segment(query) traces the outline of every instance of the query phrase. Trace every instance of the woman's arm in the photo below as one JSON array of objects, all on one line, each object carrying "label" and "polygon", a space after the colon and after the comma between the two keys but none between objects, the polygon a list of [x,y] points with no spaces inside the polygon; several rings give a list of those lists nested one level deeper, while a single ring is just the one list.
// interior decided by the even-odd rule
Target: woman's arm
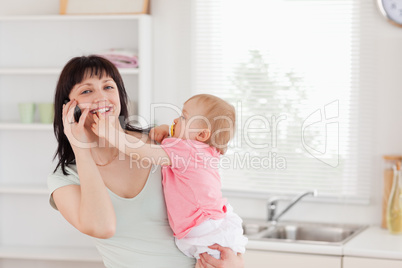
[{"label": "woman's arm", "polygon": [[[92,131],[101,138],[105,138],[109,143],[119,149],[120,151],[129,156],[134,160],[138,160],[145,161],[149,162],[155,165],[171,165],[171,161],[168,155],[162,147],[158,145],[150,143],[147,143],[140,139],[131,135],[126,134],[121,127],[117,128],[114,126],[116,126],[114,117],[109,117],[107,123],[105,117],[101,114],[93,116],[94,120],[94,124],[92,126]],[[108,133],[105,131],[108,130]]]},{"label": "woman's arm", "polygon": [[58,189],[53,192],[53,198],[58,209],[63,216],[70,223],[81,232],[94,237],[101,238],[108,238],[114,235],[116,224],[116,219],[114,209],[109,194],[93,158],[91,153],[90,148],[81,148],[75,145],[71,140],[78,139],[83,143],[88,143],[84,134],[84,123],[88,114],[88,109],[84,110],[79,123],[70,124],[70,122],[74,122],[73,117],[73,109],[69,107],[75,107],[74,102],[69,102],[63,109],[63,121],[65,133],[71,144],[75,155],[80,182],[80,186],[76,185],[65,186]]}]

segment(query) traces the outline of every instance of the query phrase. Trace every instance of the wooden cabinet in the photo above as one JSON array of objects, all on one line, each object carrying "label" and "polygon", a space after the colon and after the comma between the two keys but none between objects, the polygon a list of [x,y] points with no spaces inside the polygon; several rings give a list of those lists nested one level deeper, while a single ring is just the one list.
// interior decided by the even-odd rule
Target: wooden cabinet
[{"label": "wooden cabinet", "polygon": [[[0,267],[32,267],[27,260],[31,260],[41,264],[34,267],[102,267],[101,259],[94,246],[92,239],[82,234],[65,221],[59,213],[51,208],[48,202],[47,177],[55,165],[52,161],[57,146],[53,131],[52,124],[43,124],[39,122],[38,110],[33,124],[22,124],[19,120],[18,104],[24,102],[52,102],[58,77],[62,68],[72,57],[97,53],[113,48],[134,50],[138,52],[139,68],[120,69],[130,100],[136,103],[132,114],[137,114],[149,121],[152,86],[151,85],[152,23],[150,15],[112,15],[82,16],[34,15],[0,16]],[[64,261],[63,266],[55,265],[55,261]]]},{"label": "wooden cabinet", "polygon": [[401,268],[402,266],[402,260],[397,260],[383,259],[373,258],[351,257],[345,256],[343,259],[343,268],[363,268],[361,267],[368,268]]},{"label": "wooden cabinet", "polygon": [[267,251],[247,250],[245,254],[244,253],[245,268],[272,268],[272,267],[289,268],[342,268],[342,257],[340,256],[315,255],[311,254],[307,254],[287,253]]}]

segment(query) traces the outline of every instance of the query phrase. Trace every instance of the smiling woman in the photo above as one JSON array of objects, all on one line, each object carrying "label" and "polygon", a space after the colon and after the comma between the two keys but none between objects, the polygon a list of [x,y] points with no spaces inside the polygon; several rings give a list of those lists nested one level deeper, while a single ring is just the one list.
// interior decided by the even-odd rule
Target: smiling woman
[{"label": "smiling woman", "polygon": [[[173,235],[168,222],[165,202],[163,197],[161,169],[150,166],[132,165],[130,159],[122,154],[104,138],[99,137],[90,129],[97,115],[113,123],[115,127],[122,127],[127,134],[142,140],[146,143],[150,143],[144,130],[135,128],[125,123],[128,116],[127,107],[127,96],[121,76],[115,66],[106,59],[96,56],[72,58],[63,69],[56,88],[54,129],[58,144],[57,156],[59,161],[54,173],[48,176],[48,186],[51,194],[50,204],[61,213],[66,220],[81,232],[95,238],[98,250],[102,256],[106,267],[169,267],[194,267],[195,259],[186,257],[174,244]],[[229,248],[215,246],[222,254],[222,259],[218,260],[208,255],[202,255],[197,267],[242,267],[242,257],[234,255]],[[77,105],[83,110],[79,122],[74,121],[74,110]],[[64,105],[66,99],[70,100]]]},{"label": "smiling woman", "polygon": [[[171,232],[167,221],[160,181],[160,172],[150,173],[151,168],[131,167],[128,159],[118,159],[117,149],[108,146],[100,147],[96,145],[102,143],[92,132],[86,130],[92,119],[88,112],[100,112],[108,110],[109,115],[121,118],[123,123],[128,116],[127,107],[127,97],[123,82],[116,68],[108,61],[100,57],[91,56],[74,58],[67,63],[60,76],[55,95],[55,133],[59,144],[57,154],[59,161],[55,171],[48,179],[49,188],[52,194],[50,202],[70,223],[80,231],[95,238],[106,267],[127,266],[134,263],[142,267],[152,267],[162,263],[171,263],[179,267],[194,267],[194,261],[186,257],[177,250],[171,238]],[[80,122],[72,124],[73,109],[78,104],[83,110]],[[142,130],[123,124],[129,134],[142,137]],[[157,243],[152,242],[155,234],[158,238]],[[64,99],[72,100],[63,106]],[[142,211],[148,211],[146,215],[142,215]],[[155,219],[162,224],[154,224]]]},{"label": "smiling woman", "polygon": [[[130,131],[140,131],[142,130],[125,123],[128,117],[128,110],[127,106],[128,98],[123,81],[116,67],[107,60],[96,56],[89,57],[79,57],[71,59],[64,68],[60,76],[55,95],[55,113],[54,132],[59,143],[57,151],[57,156],[59,156],[59,161],[56,168],[60,167],[66,176],[65,166],[74,162],[74,158],[72,149],[64,133],[64,129],[62,119],[62,105],[73,98],[77,98],[77,104],[82,108],[88,108],[95,104],[98,109],[106,99],[103,95],[107,91],[111,98],[109,102],[119,108],[115,115],[121,120],[120,123]],[[99,99],[92,104],[90,97],[94,98],[93,94],[100,94],[94,97]],[[94,92],[96,83],[96,89],[103,88]],[[93,108],[90,112],[94,112]]]},{"label": "smiling woman", "polygon": [[[116,112],[117,116],[119,115],[119,111],[115,111],[115,107],[120,107],[114,104],[119,102],[119,97],[116,83],[110,77],[100,78],[92,76],[88,71],[84,78],[85,83],[79,83],[74,87],[69,95],[69,99],[75,99],[79,104],[80,109],[89,109],[90,114],[103,113],[105,117],[106,115],[112,114],[112,112]],[[109,100],[110,104],[106,103],[105,99]],[[102,75],[98,76],[102,77]]]}]

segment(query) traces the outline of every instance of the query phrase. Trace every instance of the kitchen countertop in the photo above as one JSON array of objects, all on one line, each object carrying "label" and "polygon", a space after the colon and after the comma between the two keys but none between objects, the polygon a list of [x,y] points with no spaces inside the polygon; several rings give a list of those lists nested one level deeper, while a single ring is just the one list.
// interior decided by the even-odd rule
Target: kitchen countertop
[{"label": "kitchen countertop", "polygon": [[370,226],[354,237],[343,245],[310,244],[293,242],[277,242],[250,240],[247,246],[247,249],[254,250],[262,250],[282,252],[300,253],[325,255],[346,256],[362,257],[381,258],[402,260],[402,235],[391,235],[388,231],[376,226]]},{"label": "kitchen countertop", "polygon": [[371,226],[346,243],[343,247],[343,255],[348,256],[362,257],[381,258],[391,259],[402,260],[402,234],[396,235],[390,234],[388,230],[381,228],[377,226]]},{"label": "kitchen countertop", "polygon": [[249,239],[246,249],[253,250],[261,250],[281,252],[295,253],[316,254],[327,255],[331,255],[342,256],[342,245],[322,245],[310,244],[298,242],[287,242],[277,241],[279,242],[261,241],[253,240]]}]

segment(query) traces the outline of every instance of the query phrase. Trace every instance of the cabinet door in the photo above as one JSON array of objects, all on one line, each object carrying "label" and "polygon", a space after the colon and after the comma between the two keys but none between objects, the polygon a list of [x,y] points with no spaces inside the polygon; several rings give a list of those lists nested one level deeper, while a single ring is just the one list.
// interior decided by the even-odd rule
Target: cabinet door
[{"label": "cabinet door", "polygon": [[366,268],[401,268],[402,266],[402,261],[400,260],[396,260],[378,259],[370,258],[348,257],[344,257],[343,260],[343,268],[359,268],[363,267]]},{"label": "cabinet door", "polygon": [[342,261],[340,256],[329,256],[306,254],[284,253],[265,251],[251,250],[247,250],[244,255],[245,267],[248,268],[271,268],[275,267],[286,268],[341,268]]}]

